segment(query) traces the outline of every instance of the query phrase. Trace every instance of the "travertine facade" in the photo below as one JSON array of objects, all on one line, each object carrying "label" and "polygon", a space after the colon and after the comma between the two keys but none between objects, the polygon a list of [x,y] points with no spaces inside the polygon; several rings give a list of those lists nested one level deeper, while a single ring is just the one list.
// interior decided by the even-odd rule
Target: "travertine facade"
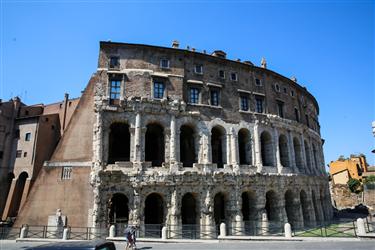
[{"label": "travertine facade", "polygon": [[[249,221],[290,222],[295,226],[311,225],[319,221],[328,220],[332,216],[328,183],[324,168],[324,161],[318,119],[319,107],[314,97],[294,81],[267,69],[265,59],[259,68],[250,63],[227,60],[223,51],[216,51],[212,55],[176,48],[165,48],[153,46],[106,42],[101,42],[98,69],[91,79],[72,119],[50,162],[45,164],[45,169],[72,167],[72,179],[75,179],[75,168],[91,167],[90,181],[94,198],[82,197],[90,202],[74,213],[82,214],[80,222],[90,226],[105,227],[112,223],[129,223],[141,225],[162,224],[177,228],[186,225],[213,228],[223,221],[231,227],[244,227]],[[68,218],[68,224],[74,224],[63,204],[57,204],[50,214],[59,207]]]}]

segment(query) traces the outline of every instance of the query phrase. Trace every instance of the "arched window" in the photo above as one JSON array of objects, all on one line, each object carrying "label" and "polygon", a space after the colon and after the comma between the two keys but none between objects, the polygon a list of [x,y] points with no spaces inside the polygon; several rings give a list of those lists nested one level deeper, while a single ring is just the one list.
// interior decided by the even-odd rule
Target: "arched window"
[{"label": "arched window", "polygon": [[266,193],[266,202],[265,209],[267,213],[267,217],[269,221],[274,222],[280,221],[279,220],[279,212],[278,201],[277,196],[275,192],[271,190]]},{"label": "arched window", "polygon": [[145,201],[144,215],[145,217],[144,224],[145,222],[145,237],[161,237],[161,233],[162,225],[164,222],[164,203],[163,199],[160,195],[156,193],[151,193],[153,194],[148,195]]},{"label": "arched window", "polygon": [[223,221],[225,224],[226,214],[226,201],[225,197],[223,193],[217,193],[214,198],[214,217],[216,225],[217,226],[219,226]]},{"label": "arched window", "polygon": [[162,166],[162,163],[165,161],[164,150],[165,145],[164,140],[164,132],[163,127],[158,124],[148,124],[147,127],[145,138],[145,157],[146,161],[148,161],[152,162],[152,166]]},{"label": "arched window", "polygon": [[273,150],[272,141],[271,135],[267,132],[266,131],[262,132],[260,139],[261,139],[261,153],[263,166],[273,166],[274,164]]},{"label": "arched window", "polygon": [[295,139],[294,137],[293,142],[295,157],[295,161],[296,165],[301,172],[303,169],[302,151],[302,148],[300,142],[296,137]]},{"label": "arched window", "polygon": [[9,212],[8,217],[16,217],[19,211],[19,210],[23,196],[27,194],[24,194],[24,192],[25,184],[28,177],[29,177],[27,172],[22,172],[18,177],[13,195],[12,201],[10,207],[11,205]]},{"label": "arched window", "polygon": [[193,163],[197,162],[196,161],[195,144],[195,133],[194,129],[187,125],[183,125],[180,129],[180,160],[183,164],[184,167],[193,167]]},{"label": "arched window", "polygon": [[112,197],[109,201],[108,207],[109,213],[108,212],[109,219],[109,223],[112,224],[120,223],[125,225],[128,221],[129,216],[128,199],[125,194],[117,193],[115,195],[114,193]]},{"label": "arched window", "polygon": [[243,165],[248,165],[252,164],[251,153],[252,153],[251,142],[251,137],[250,132],[246,129],[242,128],[244,129],[240,129],[238,133],[238,140],[239,156],[240,164]]},{"label": "arched window", "polygon": [[109,140],[109,144],[108,163],[111,164],[115,163],[117,161],[129,161],[130,159],[130,139],[129,126],[128,124],[116,122],[117,123],[113,123],[110,127]]},{"label": "arched window", "polygon": [[280,135],[279,138],[279,148],[280,160],[283,167],[290,167],[289,154],[288,143],[287,139],[285,135]]},{"label": "arched window", "polygon": [[189,193],[188,193],[184,195],[182,199],[181,213],[182,223],[184,225],[190,225],[197,224],[197,209],[196,200],[193,194]]},{"label": "arched window", "polygon": [[306,142],[308,141],[304,141],[305,151],[306,162],[307,168],[308,169],[312,170],[312,168],[310,156],[310,148],[308,143]]},{"label": "arched window", "polygon": [[218,169],[219,168],[223,168],[223,166],[226,162],[225,152],[226,148],[226,143],[225,132],[224,128],[220,127],[221,126],[217,126],[211,129],[211,137],[212,157],[212,162],[217,164]]}]

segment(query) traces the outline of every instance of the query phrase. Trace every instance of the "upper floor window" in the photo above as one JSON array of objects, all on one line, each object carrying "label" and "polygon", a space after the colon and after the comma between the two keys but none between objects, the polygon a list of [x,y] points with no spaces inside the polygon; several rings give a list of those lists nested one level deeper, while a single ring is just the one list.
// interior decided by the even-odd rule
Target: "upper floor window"
[{"label": "upper floor window", "polygon": [[264,102],[263,97],[258,96],[256,97],[255,98],[256,103],[255,107],[255,111],[259,113],[263,113],[264,109]]},{"label": "upper floor window", "polygon": [[30,141],[31,139],[31,133],[26,133],[25,136],[25,141]]},{"label": "upper floor window", "polygon": [[165,69],[169,69],[170,67],[170,61],[167,59],[161,59],[160,62],[160,67]]},{"label": "upper floor window", "polygon": [[284,116],[284,109],[283,111],[284,107],[284,103],[280,102],[278,102],[277,105],[278,115],[283,118]]},{"label": "upper floor window", "polygon": [[203,65],[195,65],[194,70],[195,73],[198,74],[203,74]]},{"label": "upper floor window", "polygon": [[242,95],[240,97],[240,109],[243,111],[248,111],[249,109],[249,100],[248,96]]},{"label": "upper floor window", "polygon": [[210,93],[210,104],[214,106],[219,106],[219,90],[218,90],[214,89],[216,90],[211,90]]},{"label": "upper floor window", "polygon": [[238,79],[237,73],[231,73],[231,77],[230,75],[231,81],[237,81]]},{"label": "upper floor window", "polygon": [[219,77],[223,79],[225,79],[225,71],[223,70],[219,70]]},{"label": "upper floor window", "polygon": [[194,87],[193,87],[189,89],[189,103],[196,104],[200,103],[199,102],[199,89]]},{"label": "upper floor window", "polygon": [[262,86],[262,83],[260,79],[256,78],[255,81],[255,85],[258,86]]},{"label": "upper floor window", "polygon": [[110,57],[109,64],[109,68],[114,69],[115,69],[119,68],[120,64],[119,59],[119,57]]},{"label": "upper floor window", "polygon": [[71,179],[72,169],[72,167],[63,167],[62,170],[61,178],[62,180]]},{"label": "upper floor window", "polygon": [[120,100],[121,84],[121,80],[111,80],[110,83],[110,104],[118,104],[119,98]]},{"label": "upper floor window", "polygon": [[297,108],[294,109],[295,113],[295,118],[298,123],[300,120],[299,112]]},{"label": "upper floor window", "polygon": [[293,90],[291,90],[290,94],[293,98],[294,96],[295,95]]},{"label": "upper floor window", "polygon": [[280,87],[276,82],[275,86],[275,90],[278,92],[280,92]]},{"label": "upper floor window", "polygon": [[309,118],[307,114],[305,116],[306,121],[306,125],[309,127],[310,127],[309,122]]},{"label": "upper floor window", "polygon": [[16,158],[20,158],[22,155],[22,150],[17,150],[16,153]]},{"label": "upper floor window", "polygon": [[285,86],[283,89],[284,94],[287,94],[287,88]]},{"label": "upper floor window", "polygon": [[153,97],[157,99],[162,99],[164,97],[164,93],[165,87],[164,83],[159,81],[155,81],[154,84],[154,89],[153,93],[154,93]]}]

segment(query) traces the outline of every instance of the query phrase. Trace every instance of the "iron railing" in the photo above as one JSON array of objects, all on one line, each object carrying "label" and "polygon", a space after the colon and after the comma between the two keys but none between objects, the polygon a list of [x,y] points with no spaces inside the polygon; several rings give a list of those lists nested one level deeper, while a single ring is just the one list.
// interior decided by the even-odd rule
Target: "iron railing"
[{"label": "iron railing", "polygon": [[172,239],[212,239],[217,238],[217,230],[215,226],[214,225],[210,225],[188,224],[184,224],[182,225],[167,225],[167,238]]}]

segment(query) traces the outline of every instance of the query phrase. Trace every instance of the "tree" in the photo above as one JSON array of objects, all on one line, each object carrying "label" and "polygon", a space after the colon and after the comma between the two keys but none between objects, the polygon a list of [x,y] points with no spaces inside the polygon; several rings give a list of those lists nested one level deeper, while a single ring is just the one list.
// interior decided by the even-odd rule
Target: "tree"
[{"label": "tree", "polygon": [[365,184],[370,183],[375,183],[375,175],[369,175],[368,177],[364,179],[364,182]]},{"label": "tree", "polygon": [[361,182],[358,180],[354,178],[350,178],[347,183],[348,186],[351,192],[356,193],[360,193],[362,190]]}]

